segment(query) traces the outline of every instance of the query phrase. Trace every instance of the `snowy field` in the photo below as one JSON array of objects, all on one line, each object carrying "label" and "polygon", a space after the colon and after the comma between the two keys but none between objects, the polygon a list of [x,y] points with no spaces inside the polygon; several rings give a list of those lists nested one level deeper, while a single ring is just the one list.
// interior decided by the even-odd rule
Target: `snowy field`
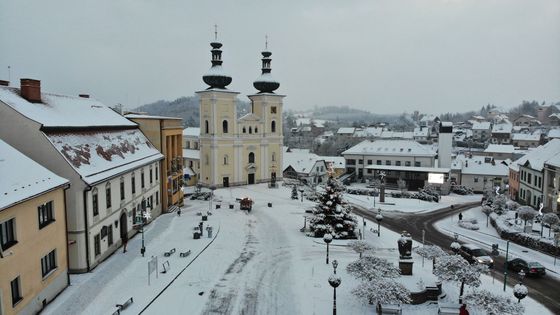
[{"label": "snowy field", "polygon": [[[491,251],[491,244],[499,244],[500,255],[505,256],[507,241],[500,238],[491,224],[486,226],[487,216],[481,211],[481,207],[476,207],[462,213],[464,220],[469,219],[478,219],[479,230],[471,230],[459,227],[457,215],[437,222],[435,225],[438,230],[449,235],[456,233],[459,235],[459,240],[477,244],[486,250]],[[556,259],[556,265],[554,257],[522,246],[510,241],[508,259],[521,258],[532,261],[535,260],[547,268],[547,273],[551,276],[560,278],[560,259]],[[547,235],[548,230],[544,228],[544,235]]]},{"label": "snowy field", "polygon": [[[174,213],[162,215],[146,228],[146,258],[140,256],[141,236],[137,235],[129,241],[128,253],[118,251],[89,274],[71,276],[72,285],[45,309],[45,314],[111,314],[118,308],[114,306],[133,296],[134,302],[120,314],[195,314],[325,314],[332,313],[333,290],[326,280],[334,269],[325,263],[326,248],[322,240],[306,237],[302,232],[304,209],[314,206],[308,201],[290,200],[290,188],[268,189],[265,184],[216,190],[215,204],[221,204],[221,209],[212,210],[208,223],[214,227],[214,238],[193,239],[192,233],[201,218],[195,213],[209,210],[209,201],[187,201],[181,217]],[[345,272],[345,267],[359,256],[345,246],[346,241],[335,241],[330,245],[330,260],[336,259],[340,263],[336,273],[342,277],[342,283],[337,290],[337,308],[339,314],[374,314],[374,307],[356,300],[350,292],[359,282]],[[366,241],[376,248],[376,255],[398,263],[397,241],[399,235],[383,228],[380,237],[366,230]],[[414,276],[400,279],[413,292],[417,286],[418,277],[424,278],[425,285],[433,285],[434,279],[431,273],[431,262],[426,261],[423,268],[421,258],[414,254]],[[158,257],[161,272],[161,263],[168,260],[172,269],[166,274],[153,275],[148,287],[148,261],[152,255]],[[437,305],[404,305],[402,314],[437,314]],[[239,210],[236,203],[234,211],[227,206],[245,195],[256,201],[251,214]],[[527,314],[550,314],[547,310],[529,298],[522,301],[527,309]],[[448,302],[456,302],[459,289],[457,285],[444,284]],[[498,280],[493,286],[491,278],[486,276],[483,285],[495,292],[502,292]],[[164,257],[163,252],[175,247],[177,252],[170,257]],[[187,258],[180,258],[178,253],[190,249],[193,253]],[[509,290],[504,295],[514,297]],[[366,221],[368,226],[374,226],[373,222]]]},{"label": "snowy field", "polygon": [[[438,202],[430,202],[417,199],[398,198],[394,198],[386,196],[384,204],[379,203],[379,197],[359,195],[344,194],[344,198],[349,202],[368,209],[381,209],[384,214],[415,213],[420,213],[429,212],[448,207],[456,204],[474,202],[481,202],[481,195],[462,195],[452,194],[445,196],[441,196],[441,200]],[[375,207],[374,204],[374,198],[375,200]]]}]

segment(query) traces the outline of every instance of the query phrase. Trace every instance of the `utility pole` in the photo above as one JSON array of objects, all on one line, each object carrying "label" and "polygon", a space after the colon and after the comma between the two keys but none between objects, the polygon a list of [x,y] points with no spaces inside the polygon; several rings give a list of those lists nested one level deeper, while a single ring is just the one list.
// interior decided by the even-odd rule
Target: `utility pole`
[{"label": "utility pole", "polygon": [[506,288],[507,278],[508,258],[509,248],[509,239],[507,242],[506,249],[506,253],[504,267],[504,283],[503,290],[505,293]]}]

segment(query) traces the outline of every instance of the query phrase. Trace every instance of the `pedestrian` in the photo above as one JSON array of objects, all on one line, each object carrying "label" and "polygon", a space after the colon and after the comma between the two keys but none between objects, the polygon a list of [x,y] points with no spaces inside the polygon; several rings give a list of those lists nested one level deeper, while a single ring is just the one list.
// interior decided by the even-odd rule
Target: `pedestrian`
[{"label": "pedestrian", "polygon": [[462,221],[463,216],[462,213],[459,213],[458,218],[459,216],[459,221]]},{"label": "pedestrian", "polygon": [[178,216],[181,216],[181,209],[179,208],[177,212]]},{"label": "pedestrian", "polygon": [[469,313],[467,309],[466,308],[466,304],[462,304],[460,308],[460,312],[459,315],[469,315]]},{"label": "pedestrian", "polygon": [[126,249],[128,240],[128,236],[126,232],[121,235],[121,236],[123,247],[123,253],[126,253],[127,251]]}]

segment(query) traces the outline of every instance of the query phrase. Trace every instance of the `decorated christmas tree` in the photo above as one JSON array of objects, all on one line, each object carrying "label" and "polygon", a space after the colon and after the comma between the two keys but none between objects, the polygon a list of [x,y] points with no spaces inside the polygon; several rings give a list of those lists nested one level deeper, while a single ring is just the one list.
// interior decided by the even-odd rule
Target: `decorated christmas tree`
[{"label": "decorated christmas tree", "polygon": [[352,215],[349,207],[342,197],[344,188],[333,176],[332,167],[329,166],[329,178],[325,186],[324,191],[318,193],[318,203],[313,209],[313,215],[310,219],[310,231],[309,235],[315,237],[323,237],[324,234],[329,233],[336,239],[357,239],[355,231],[357,227],[357,219]]}]

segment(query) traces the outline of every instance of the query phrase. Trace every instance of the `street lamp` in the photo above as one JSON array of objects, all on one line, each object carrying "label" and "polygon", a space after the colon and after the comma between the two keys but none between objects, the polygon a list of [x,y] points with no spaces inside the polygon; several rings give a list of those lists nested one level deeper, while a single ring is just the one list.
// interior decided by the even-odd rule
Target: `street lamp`
[{"label": "street lamp", "polygon": [[338,265],[338,261],[336,259],[332,261],[332,265],[334,270],[334,274],[336,274],[336,270]]},{"label": "street lamp", "polygon": [[336,289],[341,283],[341,278],[335,274],[334,274],[330,276],[328,280],[330,285],[332,286],[334,290],[333,297],[333,315],[336,315]]},{"label": "street lamp", "polygon": [[143,258],[146,250],[145,247],[144,231],[144,227],[145,223],[144,215],[146,208],[146,200],[143,196],[141,203],[141,207],[142,213],[141,212],[142,230],[142,239],[141,254]]},{"label": "street lamp", "polygon": [[323,237],[323,239],[327,246],[326,259],[326,264],[329,264],[329,245],[332,241],[332,235],[329,233],[325,233]]},{"label": "street lamp", "polygon": [[452,250],[457,255],[460,248],[461,245],[460,244],[458,241],[458,236],[460,236],[456,233],[454,233],[454,240],[451,244],[450,246]]},{"label": "street lamp", "polygon": [[301,197],[301,202],[303,202],[304,192],[303,186],[300,186],[299,193],[300,191]]},{"label": "street lamp", "polygon": [[520,282],[514,286],[513,291],[514,296],[518,299],[518,303],[527,296],[528,292],[528,291],[527,287],[523,284],[523,280],[525,276],[525,273],[522,269],[519,273],[519,280]]},{"label": "street lamp", "polygon": [[215,189],[216,191],[216,186],[212,185],[208,188],[211,190],[211,194],[209,200],[209,210],[211,213],[212,209],[212,205],[213,193]]},{"label": "street lamp", "polygon": [[378,237],[380,237],[380,222],[382,221],[383,217],[381,214],[381,208],[379,208],[378,211],[377,215],[375,217],[377,221],[378,225]]}]

